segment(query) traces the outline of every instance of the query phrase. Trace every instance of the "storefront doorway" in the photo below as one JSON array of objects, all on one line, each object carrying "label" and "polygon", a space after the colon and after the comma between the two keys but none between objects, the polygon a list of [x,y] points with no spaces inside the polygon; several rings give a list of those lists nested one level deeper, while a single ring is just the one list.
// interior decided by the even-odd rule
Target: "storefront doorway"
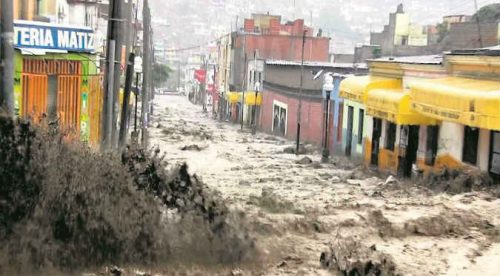
[{"label": "storefront doorway", "polygon": [[379,151],[380,145],[380,139],[382,131],[382,120],[377,118],[373,118],[373,124],[372,141],[371,160],[371,164],[375,166],[378,166]]},{"label": "storefront doorway", "polygon": [[399,154],[398,170],[398,174],[404,177],[411,177],[412,169],[417,160],[417,155],[419,139],[419,126],[414,126],[402,125],[400,131]]}]

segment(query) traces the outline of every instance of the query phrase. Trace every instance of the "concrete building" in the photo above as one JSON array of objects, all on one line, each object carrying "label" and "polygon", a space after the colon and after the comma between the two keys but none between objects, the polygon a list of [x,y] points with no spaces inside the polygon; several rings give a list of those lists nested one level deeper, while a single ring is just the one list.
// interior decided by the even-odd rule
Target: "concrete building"
[{"label": "concrete building", "polygon": [[417,24],[410,23],[410,15],[404,12],[403,5],[399,4],[395,13],[390,13],[389,18],[389,24],[384,26],[383,32],[377,33],[371,33],[370,40],[370,45],[377,45],[381,47],[381,53],[383,56],[394,55],[395,48],[399,46],[426,46],[428,43],[427,28]]},{"label": "concrete building", "polygon": [[500,50],[498,46],[487,49],[473,50],[458,50],[446,55],[444,64],[447,72],[447,77],[433,80],[421,80],[410,83],[412,106],[417,112],[441,122],[435,127],[421,128],[418,156],[418,168],[426,172],[448,168],[452,169],[475,168],[489,173],[493,177],[499,180],[500,174],[500,104],[500,82],[497,75],[500,71]]},{"label": "concrete building", "polygon": [[345,134],[342,141],[343,149],[346,155],[363,162],[368,166],[376,166],[380,171],[409,176],[413,165],[416,164],[419,130],[422,125],[435,125],[436,121],[415,112],[410,105],[409,83],[417,79],[438,78],[446,75],[442,62],[442,56],[419,56],[417,57],[382,58],[368,61],[370,72],[370,76],[346,78],[341,84],[341,95],[344,99],[344,126]]},{"label": "concrete building", "polygon": [[66,0],[13,0],[14,14],[14,20],[18,20],[39,21],[50,23],[67,24],[69,21],[69,8],[68,4]]},{"label": "concrete building", "polygon": [[266,59],[287,60],[296,61],[301,60],[302,46],[302,37],[305,30],[306,32],[306,39],[304,47],[304,60],[311,61],[327,62],[329,59],[329,38],[313,36],[313,29],[304,25],[304,20],[300,19],[282,24],[280,16],[264,14],[253,14],[251,19],[245,19],[244,28],[231,34],[231,60],[230,87],[231,91],[243,91],[245,70],[246,66],[245,59],[246,55],[247,61],[253,58],[254,51],[258,51],[260,59]]},{"label": "concrete building", "polygon": [[[263,83],[263,97],[260,115],[259,127],[262,131],[282,136],[291,139],[296,139],[298,101],[302,98],[301,141],[311,143],[319,146],[322,142],[323,118],[323,101],[322,90],[323,82],[321,78],[314,80],[312,76],[321,70],[336,73],[341,75],[360,74],[366,74],[367,70],[366,66],[362,64],[357,65],[350,63],[346,64],[322,62],[305,62],[304,66],[302,95],[299,94],[300,80],[300,62],[277,60],[267,60],[264,69],[265,75]],[[337,117],[331,116],[330,126],[332,139],[330,144],[333,144],[333,140],[334,135],[340,136],[341,130],[341,118]],[[336,104],[338,109],[341,104],[339,101],[332,101],[332,113]],[[333,130],[333,125],[339,126]]]},{"label": "concrete building", "polygon": [[[500,178],[500,117],[497,112],[500,108],[500,82],[497,77],[500,70],[500,49],[496,47],[477,50],[457,50],[445,55],[443,60],[435,56],[421,56],[402,58],[384,58],[369,61],[370,73],[369,77],[351,77],[343,81],[341,87],[341,96],[345,98],[344,110],[349,109],[354,116],[345,113],[344,117],[353,118],[364,106],[365,119],[363,123],[364,149],[364,163],[368,166],[375,166],[381,171],[408,177],[414,169],[426,173],[447,169],[473,169],[487,172],[496,179]],[[351,107],[350,101],[355,101],[359,105]],[[348,139],[344,138],[346,146],[350,144]],[[343,122],[349,126],[351,122]],[[352,138],[357,135],[353,132]]]},{"label": "concrete building", "polygon": [[217,48],[217,58],[216,81],[216,89],[218,96],[214,102],[218,108],[217,112],[218,118],[222,120],[226,120],[230,118],[230,113],[231,105],[236,103],[237,99],[233,102],[231,102],[231,92],[229,88],[229,83],[231,67],[231,35],[225,35],[218,41]]},{"label": "concrete building", "polygon": [[476,22],[464,22],[460,23],[451,23],[448,33],[441,43],[441,49],[446,50],[471,49],[495,46],[500,44],[500,22],[488,23],[480,23],[480,34],[478,31],[478,27]]},{"label": "concrete building", "polygon": [[477,22],[470,22],[470,16],[462,15],[452,15],[443,17],[443,24],[446,24],[446,30],[438,30],[437,26],[422,26],[410,23],[410,15],[404,12],[402,4],[400,4],[395,13],[390,13],[389,18],[389,24],[385,25],[383,31],[378,33],[372,32],[370,35],[370,45],[364,45],[355,48],[354,62],[363,62],[367,59],[371,59],[383,56],[393,56],[395,57],[429,55],[440,54],[444,52],[459,49],[470,49],[494,46],[500,44],[500,28],[498,22],[490,23],[480,23],[480,34],[478,30]]},{"label": "concrete building", "polygon": [[443,23],[446,24],[448,31],[450,28],[451,24],[456,23],[461,23],[468,22],[471,20],[472,16],[468,15],[449,15],[443,17]]}]

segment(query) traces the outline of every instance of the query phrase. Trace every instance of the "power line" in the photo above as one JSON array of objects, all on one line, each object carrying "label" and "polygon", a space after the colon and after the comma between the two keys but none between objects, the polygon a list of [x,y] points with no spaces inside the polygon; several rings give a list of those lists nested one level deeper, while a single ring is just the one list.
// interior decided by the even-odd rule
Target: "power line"
[{"label": "power line", "polygon": [[215,42],[219,41],[223,38],[230,35],[232,33],[227,33],[217,38],[203,43],[198,45],[186,47],[185,48],[173,49],[167,49],[163,51],[165,52],[178,52],[192,50],[202,47]]}]

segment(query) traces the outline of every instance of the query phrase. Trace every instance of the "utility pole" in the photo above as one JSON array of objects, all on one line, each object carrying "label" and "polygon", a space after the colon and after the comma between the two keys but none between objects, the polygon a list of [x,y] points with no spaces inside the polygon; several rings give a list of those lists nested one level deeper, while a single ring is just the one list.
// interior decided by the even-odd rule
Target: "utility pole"
[{"label": "utility pole", "polygon": [[114,72],[115,68],[112,63],[115,59],[115,54],[114,50],[115,46],[115,40],[109,40],[108,48],[113,49],[109,53],[108,60],[109,58],[109,67],[107,67],[106,77],[107,75],[107,90],[105,90],[105,97],[107,97],[107,102],[106,109],[107,111],[106,116],[103,121],[105,121],[108,127],[108,131],[104,133],[105,137],[104,149],[112,149],[112,132],[111,128],[113,124],[113,118],[112,114],[113,106],[114,77]]},{"label": "utility pole", "polygon": [[302,98],[303,80],[304,60],[304,50],[306,38],[306,35],[307,31],[305,30],[303,31],[302,42],[301,65],[300,74],[299,93],[298,98],[299,96],[299,100],[297,112],[297,124],[296,145],[296,153],[298,156],[299,152],[300,141],[301,121],[301,116]]},{"label": "utility pole", "polygon": [[127,56],[134,49],[131,49],[133,45],[132,35],[134,30],[132,20],[133,20],[132,16],[133,8],[133,0],[128,0],[127,6],[126,7],[125,16],[126,24],[123,25],[127,27],[125,27],[126,37],[125,43],[126,47],[126,51],[125,52]]},{"label": "utility pole", "polygon": [[116,40],[120,33],[118,30],[119,26],[118,22],[119,18],[119,11],[122,0],[110,0],[109,2],[106,52],[106,73],[104,77],[104,88],[102,125],[101,126],[101,149],[104,150],[109,149],[113,147],[112,137],[113,129],[117,128],[113,124],[113,119],[115,96],[114,90],[119,88],[115,86],[115,69],[120,70],[118,62],[118,68],[116,68],[116,50],[118,44]]},{"label": "utility pole", "polygon": [[135,55],[134,53],[130,53],[127,65],[126,78],[124,92],[123,101],[121,111],[120,127],[119,138],[119,149],[125,145],[128,131],[129,119],[129,110],[130,94],[132,85],[132,81],[134,77],[134,67]]},{"label": "utility pole", "polygon": [[4,109],[9,116],[14,117],[14,93],[13,89],[14,75],[14,56],[13,39],[14,35],[13,24],[13,0],[1,0],[1,37],[2,41],[1,54],[1,74],[0,109]]},{"label": "utility pole", "polygon": [[136,86],[135,95],[135,107],[134,124],[134,135],[137,136],[137,124],[138,106],[138,98],[140,93],[139,92],[139,86],[140,72],[136,72],[136,81],[135,88]]},{"label": "utility pole", "polygon": [[151,23],[150,13],[148,0],[144,0],[143,13],[143,22],[144,26],[143,37],[143,84],[142,88],[141,109],[141,130],[142,136],[141,143],[143,147],[147,147],[148,143],[148,135],[147,131],[148,125],[149,100],[150,89],[149,76],[151,73],[151,43],[150,39]]},{"label": "utility pole", "polygon": [[257,50],[254,51],[253,70],[253,83],[252,83],[255,95],[253,108],[252,121],[252,134],[254,135],[256,134],[257,124],[257,105],[258,91],[260,88],[260,82],[258,85],[256,80],[257,72]]},{"label": "utility pole", "polygon": [[324,75],[324,80],[322,92],[324,100],[323,113],[323,135],[322,142],[323,146],[322,153],[322,162],[327,163],[330,155],[329,147],[330,143],[329,123],[330,121],[330,111],[331,107],[330,105],[330,101],[332,97],[332,94],[334,90],[333,78],[331,72]]},{"label": "utility pole", "polygon": [[244,116],[245,96],[245,91],[247,87],[247,68],[248,70],[247,62],[246,43],[246,33],[244,33],[244,43],[243,48],[244,60],[243,71],[242,90],[241,110],[241,130],[243,130],[244,126]]},{"label": "utility pole", "polygon": [[112,138],[110,148],[116,148],[118,143],[118,128],[117,121],[118,123],[119,100],[119,96],[122,70],[121,66],[122,58],[122,50],[124,45],[125,37],[125,24],[123,15],[124,13],[124,0],[115,0],[116,4],[116,14],[114,18],[115,23],[114,25],[116,38],[115,39],[115,56],[113,86],[113,99],[112,122]]},{"label": "utility pole", "polygon": [[202,103],[203,111],[206,112],[207,110],[206,102],[207,102],[206,90],[208,74],[207,69],[208,69],[207,62],[208,64],[208,59],[209,58],[205,57],[203,65],[203,71],[205,72],[205,76],[204,80],[201,84],[202,98]]},{"label": "utility pole", "polygon": [[181,73],[180,66],[181,64],[180,57],[178,61],[177,72],[177,92],[180,92],[180,87]]}]

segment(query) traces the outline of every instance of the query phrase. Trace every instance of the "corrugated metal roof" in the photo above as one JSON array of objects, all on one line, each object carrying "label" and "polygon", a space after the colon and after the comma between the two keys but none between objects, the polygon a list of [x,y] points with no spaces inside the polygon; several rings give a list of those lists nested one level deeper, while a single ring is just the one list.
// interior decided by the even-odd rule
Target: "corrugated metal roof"
[{"label": "corrugated metal roof", "polygon": [[[339,63],[323,62],[319,62],[305,61],[303,66],[310,67],[315,67],[336,68],[355,68],[366,69],[368,68],[366,64],[367,63]],[[265,61],[267,65],[271,65],[292,66],[300,66],[302,62],[298,61],[279,60],[269,59]]]},{"label": "corrugated metal roof", "polygon": [[496,45],[496,46],[474,49],[467,49],[453,50],[446,54],[457,55],[473,55],[494,56],[500,56],[500,45]]},{"label": "corrugated metal roof", "polygon": [[430,64],[437,65],[442,64],[443,60],[443,56],[441,55],[423,55],[421,56],[415,56],[393,57],[385,57],[374,59],[370,59],[366,61],[370,62],[374,62],[372,61],[381,62],[404,63],[409,64]]}]

